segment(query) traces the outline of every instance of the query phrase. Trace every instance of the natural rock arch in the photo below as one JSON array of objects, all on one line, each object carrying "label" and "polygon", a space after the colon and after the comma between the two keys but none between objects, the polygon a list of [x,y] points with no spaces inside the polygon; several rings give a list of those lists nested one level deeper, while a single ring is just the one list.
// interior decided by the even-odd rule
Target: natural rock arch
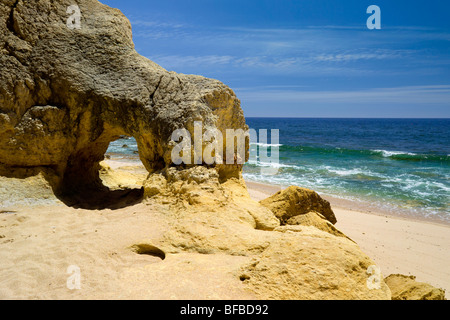
[{"label": "natural rock arch", "polygon": [[[109,143],[122,134],[137,138],[140,158],[149,173],[170,166],[170,138],[173,131],[179,128],[185,128],[192,132],[194,121],[202,121],[204,128],[216,128],[223,132],[227,129],[247,129],[240,103],[233,91],[219,81],[192,75],[185,75],[167,71],[151,61],[139,55],[134,48],[130,23],[119,10],[113,9],[94,0],[81,0],[77,2],[82,14],[81,29],[71,29],[66,26],[68,1],[63,0],[53,1],[48,0],[36,1],[11,0],[0,3],[0,43],[2,71],[0,77],[0,171],[18,177],[44,169],[49,175],[56,191],[69,191],[78,189],[102,187],[98,174],[99,162],[103,159]],[[217,168],[221,175],[239,175],[242,168],[238,165],[232,165],[223,170],[223,166]]]}]

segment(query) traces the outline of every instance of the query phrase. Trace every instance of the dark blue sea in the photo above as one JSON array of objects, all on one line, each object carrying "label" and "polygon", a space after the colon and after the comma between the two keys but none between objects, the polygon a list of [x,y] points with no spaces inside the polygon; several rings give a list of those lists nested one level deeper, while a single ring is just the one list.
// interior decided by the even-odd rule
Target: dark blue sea
[{"label": "dark blue sea", "polygon": [[[279,164],[269,164],[278,168],[278,173],[274,175],[263,174],[260,168],[269,165],[258,160],[247,163],[244,168],[245,180],[274,184],[282,186],[296,185],[314,190],[324,195],[355,201],[367,202],[392,211],[398,210],[404,213],[450,223],[450,119],[319,119],[267,118],[247,118],[247,123],[251,129],[279,129]],[[109,152],[127,154],[136,153],[137,147],[134,140],[119,140],[111,144]],[[270,134],[268,144],[271,145]],[[125,143],[128,148],[122,148]]]}]

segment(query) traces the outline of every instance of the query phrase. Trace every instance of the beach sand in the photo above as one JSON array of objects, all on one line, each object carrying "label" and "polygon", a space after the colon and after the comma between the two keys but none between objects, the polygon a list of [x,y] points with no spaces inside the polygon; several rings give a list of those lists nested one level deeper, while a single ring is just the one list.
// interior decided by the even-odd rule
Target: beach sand
[{"label": "beach sand", "polygon": [[[240,289],[240,282],[235,273],[239,266],[249,262],[249,257],[187,253],[167,256],[163,262],[159,257],[136,254],[130,247],[144,240],[156,239],[166,232],[165,218],[168,213],[163,207],[138,203],[114,210],[108,209],[95,210],[77,209],[57,202],[50,205],[3,208],[0,212],[0,299],[218,299],[256,299],[253,295]],[[450,290],[450,227],[421,221],[351,210],[338,201],[330,200],[338,220],[337,227],[356,242],[367,255],[373,259],[385,276],[395,273],[417,276],[417,280],[445,289],[448,299]],[[122,177],[133,180],[145,179],[146,172],[135,163],[106,161],[112,169],[122,170]],[[255,200],[261,200],[280,190],[281,187],[247,182],[249,193]],[[81,274],[81,290],[69,290],[66,284],[71,274],[67,273],[67,268],[72,265],[79,267]]]},{"label": "beach sand", "polygon": [[[355,204],[358,210],[350,210],[351,202],[324,196],[331,204],[338,221],[335,226],[356,242],[367,255],[377,264],[384,276],[397,273],[416,276],[418,282],[425,282],[437,287],[445,289],[447,300],[450,296],[450,227],[445,225],[402,217],[387,216],[386,214],[374,212],[371,207],[371,213],[362,211],[360,204]],[[259,201],[281,190],[280,186],[274,186],[247,181],[247,187],[252,198]]]}]

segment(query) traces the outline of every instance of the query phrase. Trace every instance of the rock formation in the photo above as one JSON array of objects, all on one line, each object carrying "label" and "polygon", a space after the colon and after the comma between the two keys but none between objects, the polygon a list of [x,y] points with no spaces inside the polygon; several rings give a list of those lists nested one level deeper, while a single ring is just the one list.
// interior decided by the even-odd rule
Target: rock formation
[{"label": "rock formation", "polygon": [[425,283],[417,282],[415,276],[409,276],[398,274],[393,274],[384,279],[387,285],[388,285],[392,293],[392,300],[445,300],[445,291],[441,289],[436,288],[430,285]]},{"label": "rock formation", "polygon": [[314,191],[294,186],[293,186],[281,191],[270,197],[261,201],[262,205],[270,209],[280,220],[283,225],[288,224],[298,224],[301,215],[307,214],[311,212],[316,212],[331,223],[334,224],[337,222],[336,218],[332,210],[329,202],[323,199]]},{"label": "rock formation", "polygon": [[276,229],[273,239],[264,251],[253,259],[249,265],[243,267],[241,279],[247,287],[262,298],[282,300],[288,299],[303,300],[307,299],[322,300],[341,300],[390,299],[390,290],[381,279],[379,288],[370,290],[367,285],[368,275],[367,270],[374,263],[359,248],[356,244],[346,238],[333,236],[314,227],[300,226],[283,226]]},{"label": "rock formation", "polygon": [[[123,134],[137,139],[140,158],[149,172],[171,166],[171,136],[174,130],[184,128],[193,134],[194,121],[201,121],[204,129],[216,128],[223,132],[227,129],[246,129],[245,120],[238,100],[232,90],[219,81],[192,75],[186,75],[170,72],[136,53],[132,39],[131,25],[121,12],[93,0],[76,1],[82,13],[80,29],[70,29],[66,24],[69,15],[66,11],[73,1],[49,1],[2,0],[0,4],[0,64],[2,68],[0,76],[0,171],[16,177],[23,177],[45,169],[53,171],[52,183],[56,192],[71,192],[88,188],[102,188],[98,172],[109,143]],[[241,165],[216,167],[221,178],[239,175]]]}]

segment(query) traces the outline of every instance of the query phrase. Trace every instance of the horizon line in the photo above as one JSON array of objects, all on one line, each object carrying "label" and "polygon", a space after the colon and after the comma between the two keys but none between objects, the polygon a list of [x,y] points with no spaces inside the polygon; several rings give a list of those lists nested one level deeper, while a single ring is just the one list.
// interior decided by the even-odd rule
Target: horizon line
[{"label": "horizon line", "polygon": [[245,118],[249,118],[272,119],[376,119],[383,120],[381,119],[392,120],[415,120],[413,119],[420,120],[450,120],[450,117],[293,117],[285,116],[287,117],[277,116],[244,116]]}]

